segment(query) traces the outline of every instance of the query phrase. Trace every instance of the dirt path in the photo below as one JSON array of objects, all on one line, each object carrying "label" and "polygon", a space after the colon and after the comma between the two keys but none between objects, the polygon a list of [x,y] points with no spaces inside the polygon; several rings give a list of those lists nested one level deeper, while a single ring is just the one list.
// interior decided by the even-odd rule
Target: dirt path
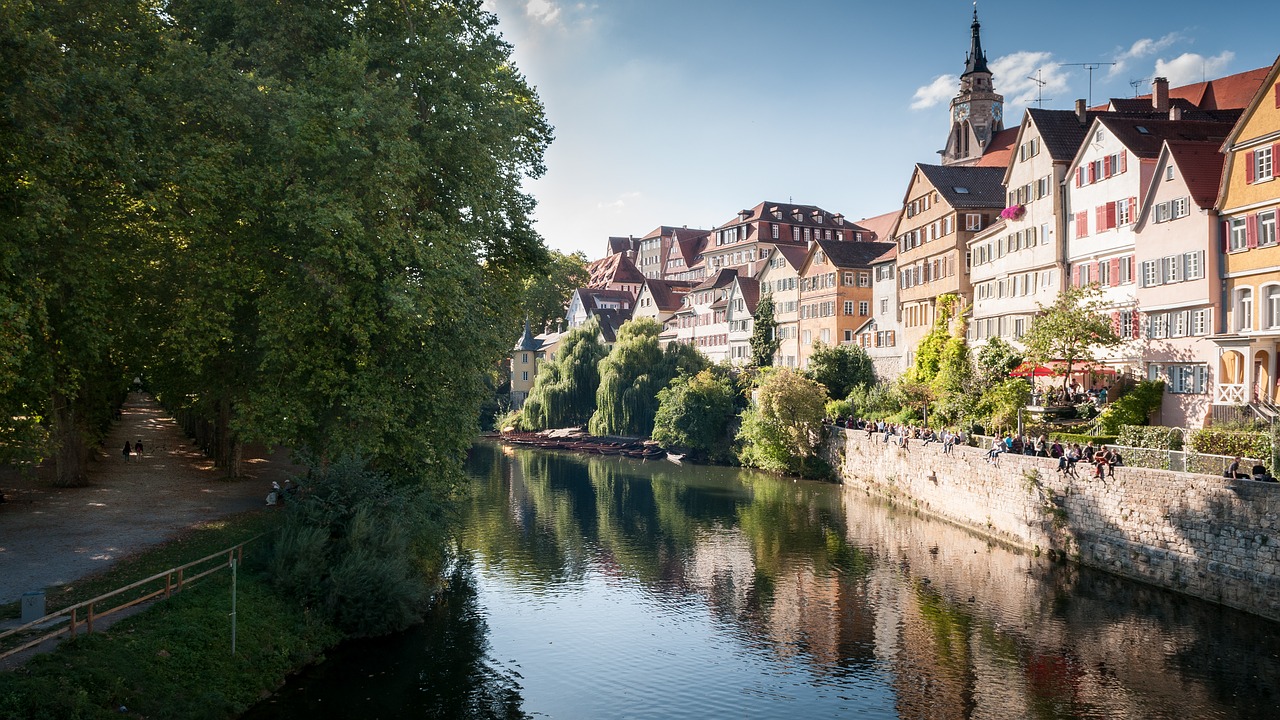
[{"label": "dirt path", "polygon": [[[96,462],[91,462],[89,487],[62,489],[50,487],[47,467],[31,478],[7,471],[0,480],[9,502],[0,505],[0,604],[18,600],[24,592],[63,585],[104,570],[120,558],[166,540],[193,526],[233,513],[263,506],[271,481],[296,473],[286,453],[245,452],[245,478],[228,482],[184,435],[175,421],[147,394],[131,393],[123,408],[123,418],[115,422]],[[125,460],[121,451],[126,440],[143,442],[144,454]]]}]

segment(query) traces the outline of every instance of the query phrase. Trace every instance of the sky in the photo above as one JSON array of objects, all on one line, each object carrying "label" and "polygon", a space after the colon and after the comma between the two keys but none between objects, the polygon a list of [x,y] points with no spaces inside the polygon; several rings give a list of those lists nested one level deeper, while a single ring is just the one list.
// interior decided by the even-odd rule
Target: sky
[{"label": "sky", "polygon": [[[973,4],[965,0],[919,0],[915,2],[704,0],[484,0],[513,51],[513,60],[541,98],[556,137],[546,155],[547,173],[525,185],[538,202],[534,222],[549,247],[564,252],[582,251],[590,260],[604,256],[607,236],[640,236],[661,225],[715,228],[762,201],[816,205],[855,220],[899,209],[914,163],[937,163],[949,129],[948,102],[955,95],[969,45]],[[1172,87],[1270,65],[1280,53],[1273,0],[1242,0],[1224,4],[1079,0],[1069,3],[986,1],[978,5],[981,35],[996,91],[1005,97],[1005,126],[1016,126],[1028,105],[1068,110],[1079,97],[1100,105],[1113,98],[1149,93],[1151,77],[1165,76]],[[1230,7],[1230,16],[1211,14],[1214,7]],[[1091,73],[1077,62],[1099,65]]]}]

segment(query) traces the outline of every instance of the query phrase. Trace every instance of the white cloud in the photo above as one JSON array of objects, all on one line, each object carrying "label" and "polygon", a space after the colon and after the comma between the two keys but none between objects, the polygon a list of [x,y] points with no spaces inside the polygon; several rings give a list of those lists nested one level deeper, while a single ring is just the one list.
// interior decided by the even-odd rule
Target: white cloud
[{"label": "white cloud", "polygon": [[916,90],[910,108],[919,110],[932,107],[949,101],[958,91],[959,78],[955,75],[945,74],[934,79],[931,83]]},{"label": "white cloud", "polygon": [[1152,55],[1165,49],[1177,41],[1183,39],[1179,33],[1175,32],[1166,35],[1158,39],[1144,38],[1135,41],[1127,50],[1117,51],[1113,57],[1115,63],[1108,71],[1107,78],[1111,79],[1121,76],[1130,66],[1131,61]]},{"label": "white cloud", "polygon": [[545,25],[553,25],[558,22],[561,12],[561,8],[552,0],[528,0],[525,5],[525,14],[529,17]]},{"label": "white cloud", "polygon": [[[993,85],[1005,98],[1007,106],[1029,107],[1041,94],[1047,99],[1060,99],[1068,88],[1067,75],[1058,62],[1052,60],[1052,54],[1044,51],[1021,51],[1001,57],[990,63]],[[1010,124],[1018,119],[1010,117],[1005,121]],[[1043,90],[1038,87],[1037,78],[1043,84]]]},{"label": "white cloud", "polygon": [[1171,87],[1195,83],[1212,78],[1219,77],[1234,58],[1233,51],[1224,51],[1218,55],[1207,58],[1195,53],[1185,53],[1171,60],[1157,59],[1154,74],[1158,77],[1166,77]]},{"label": "white cloud", "polygon": [[636,200],[642,197],[642,193],[633,191],[624,193],[611,202],[601,202],[597,203],[597,210],[612,210],[616,214],[621,214],[625,208]]}]

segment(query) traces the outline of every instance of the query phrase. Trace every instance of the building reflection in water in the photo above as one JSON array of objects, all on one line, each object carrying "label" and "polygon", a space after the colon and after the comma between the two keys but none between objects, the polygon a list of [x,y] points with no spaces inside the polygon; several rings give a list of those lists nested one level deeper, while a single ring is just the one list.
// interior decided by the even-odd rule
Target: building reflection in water
[{"label": "building reflection in water", "polygon": [[1269,717],[1280,704],[1280,643],[1272,623],[1154,588],[1001,547],[960,529],[842,487],[785,480],[750,472],[479,446],[471,461],[479,477],[467,541],[478,562],[497,568],[514,582],[543,587],[580,582],[589,571],[634,582],[659,599],[701,602],[745,644],[783,660],[804,662],[815,685],[868,674],[887,675],[901,717]]}]

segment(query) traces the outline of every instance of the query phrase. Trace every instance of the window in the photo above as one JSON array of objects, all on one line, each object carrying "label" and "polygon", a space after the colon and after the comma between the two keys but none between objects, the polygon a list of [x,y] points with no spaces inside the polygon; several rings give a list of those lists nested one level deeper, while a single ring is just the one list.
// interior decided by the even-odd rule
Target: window
[{"label": "window", "polygon": [[982,215],[980,214],[969,213],[965,215],[966,223],[966,231],[978,231],[982,229]]},{"label": "window", "polygon": [[1166,180],[1171,181],[1175,178],[1175,172],[1174,167],[1171,163],[1167,168],[1166,175]]},{"label": "window", "polygon": [[1092,281],[1091,276],[1091,272],[1092,264],[1082,264],[1078,266],[1079,270],[1080,284],[1081,287],[1089,285]]},{"label": "window", "polygon": [[859,301],[858,306],[859,312],[857,313],[861,316],[865,316],[869,314],[869,301]]},{"label": "window", "polygon": [[1271,329],[1275,329],[1280,328],[1280,286],[1272,285],[1265,288],[1264,292],[1266,316],[1266,326]]},{"label": "window", "polygon": [[1204,251],[1197,251],[1183,254],[1183,262],[1185,270],[1185,279],[1190,280],[1201,279],[1204,275]]},{"label": "window", "polygon": [[1266,147],[1253,151],[1254,160],[1253,165],[1253,182],[1259,182],[1272,179],[1273,175],[1273,149],[1270,147]]},{"label": "window", "polygon": [[1098,283],[1103,286],[1110,286],[1112,283],[1110,273],[1110,262],[1106,261],[1098,263]]},{"label": "window", "polygon": [[1120,323],[1119,334],[1122,338],[1133,337],[1135,328],[1135,311],[1129,310],[1121,310],[1119,316]]},{"label": "window", "polygon": [[779,239],[779,226],[775,223],[771,223],[771,235],[772,239]]},{"label": "window", "polygon": [[529,360],[529,355],[527,352],[523,353],[522,354],[522,358],[521,360],[522,364],[528,364]]},{"label": "window", "polygon": [[831,330],[828,328],[823,328],[820,332],[821,343],[829,344],[831,339]]},{"label": "window", "polygon": [[1016,318],[1014,321],[1014,326],[1013,335],[1016,340],[1022,338],[1025,333],[1025,319],[1021,318]]},{"label": "window", "polygon": [[1132,211],[1131,204],[1129,199],[1122,199],[1116,203],[1116,221],[1117,225],[1126,225],[1132,223]]},{"label": "window", "polygon": [[851,343],[853,340],[853,331],[848,329],[847,329],[843,331],[844,333],[844,343]]},{"label": "window", "polygon": [[1181,197],[1172,201],[1172,217],[1175,219],[1189,215],[1189,197]]},{"label": "window", "polygon": [[1156,224],[1166,222],[1171,219],[1172,207],[1170,202],[1165,202],[1154,205],[1153,210],[1153,220]]},{"label": "window", "polygon": [[1152,363],[1149,367],[1148,376],[1152,379],[1160,379],[1161,373],[1167,378],[1166,389],[1172,394],[1203,394],[1207,392],[1208,384],[1208,366],[1203,364],[1177,364],[1160,366]]},{"label": "window", "polygon": [[1200,309],[1191,312],[1191,321],[1190,334],[1196,336],[1206,335],[1208,332],[1208,309]]},{"label": "window", "polygon": [[1168,316],[1162,313],[1148,315],[1148,333],[1151,338],[1163,338],[1167,336],[1168,332]]},{"label": "window", "polygon": [[1229,251],[1233,252],[1247,249],[1247,225],[1246,218],[1231,218],[1229,233]]},{"label": "window", "polygon": [[853,314],[854,305],[853,301],[844,301],[843,306],[843,314],[846,316],[852,316]]},{"label": "window", "polygon": [[1277,243],[1277,210],[1270,210],[1270,211],[1258,213],[1257,218],[1257,245],[1262,246],[1273,245]]},{"label": "window", "polygon": [[1182,274],[1183,269],[1181,256],[1173,256],[1164,258],[1160,261],[1162,265],[1164,283],[1174,283],[1179,282],[1183,279]]},{"label": "window", "polygon": [[812,345],[812,335],[810,330],[804,330],[802,333],[802,343],[805,345]]},{"label": "window", "polygon": [[526,371],[522,371],[522,381],[528,381],[528,372]]},{"label": "window", "polygon": [[1234,328],[1238,331],[1247,331],[1252,330],[1253,324],[1253,297],[1251,288],[1241,288],[1236,290],[1235,297],[1235,321]]},{"label": "window", "polygon": [[857,276],[858,282],[858,287],[870,287],[871,283],[871,278],[870,273],[866,272],[859,272]]}]

